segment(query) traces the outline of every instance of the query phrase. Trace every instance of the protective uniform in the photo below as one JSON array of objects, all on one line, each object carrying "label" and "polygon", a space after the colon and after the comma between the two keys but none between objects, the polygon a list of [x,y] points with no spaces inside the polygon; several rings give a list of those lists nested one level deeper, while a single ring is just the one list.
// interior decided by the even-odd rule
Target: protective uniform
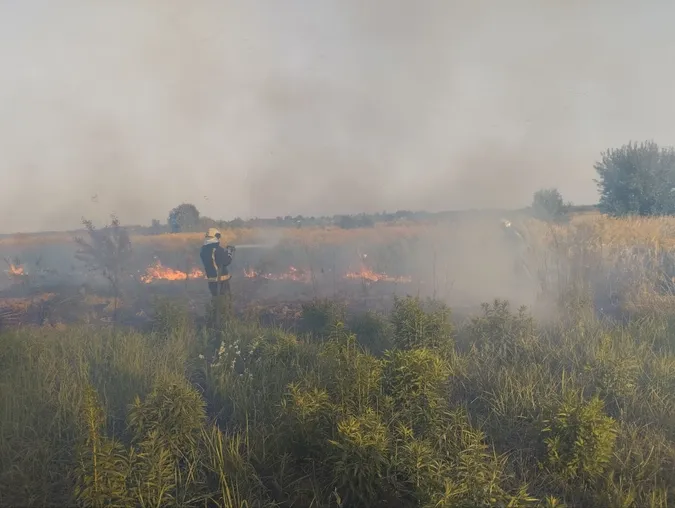
[{"label": "protective uniform", "polygon": [[231,293],[229,283],[231,276],[228,272],[227,267],[232,261],[234,248],[229,247],[225,250],[220,244],[221,233],[215,228],[210,228],[206,234],[203,246],[201,247],[200,256],[204,266],[204,270],[208,281],[209,290],[213,296],[217,296]]},{"label": "protective uniform", "polygon": [[513,227],[511,222],[505,218],[500,221],[505,240],[512,254],[515,258],[514,263],[514,270],[517,276],[531,278],[532,275],[528,266],[527,257],[527,243],[525,239],[519,231]]},{"label": "protective uniform", "polygon": [[521,246],[525,244],[525,240],[518,230],[512,227],[512,223],[506,219],[501,219],[501,226],[504,233],[505,237],[509,243],[515,246]]}]

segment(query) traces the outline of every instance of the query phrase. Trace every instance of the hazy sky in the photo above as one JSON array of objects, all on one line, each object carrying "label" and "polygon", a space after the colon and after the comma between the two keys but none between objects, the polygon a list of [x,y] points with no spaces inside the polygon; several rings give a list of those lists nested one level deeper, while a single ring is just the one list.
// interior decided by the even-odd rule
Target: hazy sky
[{"label": "hazy sky", "polygon": [[557,186],[568,200],[586,204],[596,201],[593,164],[604,149],[634,140],[652,139],[662,144],[675,144],[674,3],[665,1],[367,0],[0,0],[0,232],[70,228],[84,215],[99,220],[115,211],[125,223],[149,223],[152,218],[166,219],[169,209],[184,201],[195,203],[203,214],[221,218],[391,210],[524,206],[539,187]]}]

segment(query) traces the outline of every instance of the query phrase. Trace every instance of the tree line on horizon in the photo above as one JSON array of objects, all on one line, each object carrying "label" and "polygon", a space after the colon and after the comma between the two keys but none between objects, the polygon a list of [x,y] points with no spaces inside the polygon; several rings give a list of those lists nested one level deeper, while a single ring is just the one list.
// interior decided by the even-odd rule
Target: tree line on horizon
[{"label": "tree line on horizon", "polygon": [[[533,216],[542,220],[559,222],[567,220],[571,214],[595,210],[613,217],[675,215],[675,147],[661,147],[653,141],[631,142],[619,148],[613,148],[601,153],[600,160],[593,165],[598,177],[594,180],[600,195],[599,204],[577,206],[565,201],[557,188],[541,189],[534,193],[532,202],[527,211]],[[429,221],[442,221],[466,212],[455,211],[431,212],[402,210],[369,214],[322,216],[318,217],[301,215],[270,218],[255,218],[247,220],[238,217],[229,221],[212,219],[201,215],[195,204],[183,203],[170,210],[166,224],[156,219],[151,222],[150,233],[201,231],[209,227],[232,228],[327,226],[335,226],[345,229],[372,227],[377,223]]]}]

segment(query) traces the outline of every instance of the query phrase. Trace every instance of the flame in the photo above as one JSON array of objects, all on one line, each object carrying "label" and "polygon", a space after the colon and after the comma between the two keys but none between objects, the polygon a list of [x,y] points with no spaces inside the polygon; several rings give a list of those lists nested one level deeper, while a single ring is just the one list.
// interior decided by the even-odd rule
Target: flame
[{"label": "flame", "polygon": [[4,271],[12,278],[17,278],[22,277],[26,275],[24,267],[20,264],[8,263],[9,267],[9,269]]},{"label": "flame", "polygon": [[285,280],[302,281],[306,282],[311,280],[311,272],[307,272],[303,270],[300,270],[292,266],[290,266],[288,271],[273,277],[275,281],[276,280]]},{"label": "flame", "polygon": [[141,276],[142,282],[148,284],[156,280],[160,280],[179,281],[189,279],[200,278],[204,276],[204,273],[200,270],[196,268],[192,269],[189,273],[184,272],[163,266],[161,261],[157,260],[153,265],[147,268],[145,274]]},{"label": "flame", "polygon": [[[204,277],[204,273],[195,267],[188,273],[163,266],[158,259],[154,264],[147,268],[145,274],[141,276],[141,281],[147,284],[157,280],[179,281]],[[276,274],[261,272],[251,268],[244,268],[243,273],[245,278],[252,279],[259,279],[279,281],[291,281],[308,283],[312,281],[312,270],[305,270],[290,266],[286,272]],[[413,280],[408,276],[391,276],[384,273],[378,273],[364,266],[360,270],[346,273],[342,278],[349,279],[356,279],[369,282],[386,282],[409,283]],[[23,274],[23,268],[17,268],[12,265],[12,274],[17,275]]]},{"label": "flame", "polygon": [[363,266],[359,272],[348,272],[345,276],[345,278],[352,279],[359,279],[371,282],[399,282],[404,283],[411,282],[411,277],[404,276],[398,277],[390,276],[384,273],[378,273]]},{"label": "flame", "polygon": [[12,263],[10,263],[8,273],[13,276],[21,276],[25,275],[25,272],[23,266],[19,265],[15,265]]}]

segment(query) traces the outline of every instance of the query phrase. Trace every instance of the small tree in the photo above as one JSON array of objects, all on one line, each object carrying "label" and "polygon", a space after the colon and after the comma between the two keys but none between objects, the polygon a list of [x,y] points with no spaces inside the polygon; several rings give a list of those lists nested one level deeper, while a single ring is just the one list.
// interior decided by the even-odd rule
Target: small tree
[{"label": "small tree", "polygon": [[358,227],[357,222],[354,217],[348,215],[339,216],[337,220],[337,224],[339,228],[346,229],[353,229]]},{"label": "small tree", "polygon": [[157,219],[152,219],[151,225],[151,229],[150,234],[155,235],[161,234],[162,228],[160,221]]},{"label": "small tree", "polygon": [[187,203],[183,203],[170,211],[168,219],[171,232],[175,233],[188,231],[196,229],[199,226],[200,214],[195,205]]},{"label": "small tree", "polygon": [[632,142],[617,149],[611,149],[601,154],[603,159],[594,166],[599,178],[594,180],[601,195],[599,206],[601,211],[614,216],[631,215],[662,215],[675,213],[675,151],[672,147],[662,148],[652,141],[646,141],[639,144]]},{"label": "small tree", "polygon": [[336,222],[338,226],[343,229],[368,228],[373,227],[374,223],[373,218],[365,214],[360,214],[355,216],[349,215],[344,215],[336,217]]},{"label": "small tree", "polygon": [[246,223],[245,222],[242,218],[238,217],[237,217],[228,223],[228,227],[234,229],[241,228],[245,227]]},{"label": "small tree", "polygon": [[114,299],[113,306],[113,321],[116,320],[122,278],[126,270],[131,253],[131,241],[126,229],[121,226],[119,220],[115,215],[111,215],[111,223],[98,231],[90,221],[83,218],[82,221],[89,235],[89,242],[80,237],[76,237],[75,241],[79,247],[75,255],[77,259],[86,263],[91,269],[100,271],[110,284]]},{"label": "small tree", "polygon": [[557,222],[566,219],[570,207],[564,203],[561,193],[555,188],[548,189],[541,189],[534,193],[531,207],[533,215],[540,220]]}]

